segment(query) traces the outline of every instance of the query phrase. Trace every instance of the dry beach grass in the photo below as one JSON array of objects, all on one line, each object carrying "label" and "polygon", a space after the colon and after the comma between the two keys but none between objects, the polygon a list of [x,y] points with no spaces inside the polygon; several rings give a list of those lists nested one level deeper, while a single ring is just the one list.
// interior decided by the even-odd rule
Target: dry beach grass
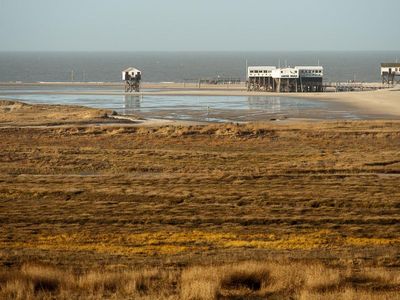
[{"label": "dry beach grass", "polygon": [[200,266],[169,270],[159,268],[111,271],[107,270],[90,271],[79,273],[69,270],[62,270],[50,266],[35,264],[25,264],[19,269],[12,272],[0,273],[0,296],[5,299],[31,299],[35,298],[46,299],[69,299],[73,298],[100,299],[194,299],[198,300],[221,299],[362,299],[399,299],[400,285],[400,272],[378,268],[365,268],[356,271],[349,268],[339,268],[327,267],[321,264],[290,263],[281,261],[273,262],[247,262],[234,265],[230,264],[215,266]]},{"label": "dry beach grass", "polygon": [[[399,290],[400,242],[400,121],[341,121],[279,125],[271,123],[144,127],[133,127],[122,124],[109,124],[103,112],[93,112],[93,120],[82,125],[79,120],[58,126],[33,126],[23,118],[33,119],[34,108],[28,113],[21,114],[16,104],[14,111],[2,112],[0,119],[0,262],[0,295],[6,298],[69,298],[73,295],[78,298],[186,299],[257,299],[268,297],[272,299],[306,299],[335,298],[396,299]],[[83,113],[86,109],[74,107],[75,113]],[[57,107],[61,115],[63,107]]]}]

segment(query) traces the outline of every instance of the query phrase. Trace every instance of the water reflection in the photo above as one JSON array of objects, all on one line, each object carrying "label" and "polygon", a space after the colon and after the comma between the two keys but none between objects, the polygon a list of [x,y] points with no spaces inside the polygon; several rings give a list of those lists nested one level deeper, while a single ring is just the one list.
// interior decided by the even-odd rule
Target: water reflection
[{"label": "water reflection", "polygon": [[250,96],[252,97],[248,97],[249,109],[256,110],[262,110],[266,112],[267,113],[280,113],[282,109],[281,106],[281,101],[280,97],[275,97],[255,96]]},{"label": "water reflection", "polygon": [[139,95],[125,95],[124,98],[124,114],[131,113],[136,111],[136,112],[140,111],[141,105],[142,99],[143,101],[143,96]]}]

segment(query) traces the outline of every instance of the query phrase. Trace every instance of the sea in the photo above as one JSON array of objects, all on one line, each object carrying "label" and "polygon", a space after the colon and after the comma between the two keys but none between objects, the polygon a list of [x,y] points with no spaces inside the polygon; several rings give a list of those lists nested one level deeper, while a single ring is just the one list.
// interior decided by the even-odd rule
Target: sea
[{"label": "sea", "polygon": [[375,82],[380,81],[380,62],[394,62],[400,58],[400,51],[363,51],[341,52],[296,52],[281,52],[0,52],[0,82],[67,82],[71,81],[84,82],[121,82],[121,70],[127,67],[133,66],[143,71],[143,82],[175,82],[196,81],[201,78],[212,78],[221,77],[246,79],[246,66],[257,65],[289,66],[304,65],[320,65],[324,67],[324,82],[341,82],[353,80],[359,82]]}]

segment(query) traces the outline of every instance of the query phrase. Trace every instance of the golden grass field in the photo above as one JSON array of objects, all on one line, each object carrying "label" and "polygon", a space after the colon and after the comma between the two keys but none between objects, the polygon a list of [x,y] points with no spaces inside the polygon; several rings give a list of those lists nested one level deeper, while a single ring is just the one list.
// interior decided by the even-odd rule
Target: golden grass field
[{"label": "golden grass field", "polygon": [[182,126],[133,127],[122,124],[107,124],[106,113],[68,107],[75,121],[46,119],[45,126],[29,113],[23,113],[15,104],[12,110],[3,110],[0,123],[0,298],[51,298],[190,299],[399,299],[400,277],[400,121],[341,121],[289,124],[265,123]]}]

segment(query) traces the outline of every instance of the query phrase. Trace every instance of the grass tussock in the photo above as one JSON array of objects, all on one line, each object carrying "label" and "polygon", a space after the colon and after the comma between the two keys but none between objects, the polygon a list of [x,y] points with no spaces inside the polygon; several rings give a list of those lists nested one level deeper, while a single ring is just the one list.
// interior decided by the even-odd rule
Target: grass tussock
[{"label": "grass tussock", "polygon": [[320,264],[289,263],[285,264],[279,263],[262,263],[249,262],[240,264],[215,267],[194,267],[183,271],[182,275],[181,298],[186,299],[270,299],[334,299],[365,299],[399,299],[397,294],[400,290],[400,273],[381,269],[364,269],[356,272],[348,269],[330,268]]},{"label": "grass tussock", "polygon": [[195,266],[182,269],[160,269],[116,270],[112,271],[104,270],[93,270],[79,273],[72,270],[61,270],[54,267],[37,264],[27,264],[16,270],[7,271],[0,274],[0,299],[67,299],[74,298],[97,299],[105,298],[118,299],[178,299],[197,300],[230,299],[333,299],[380,299],[399,299],[400,285],[400,271],[377,268],[366,268],[357,270],[344,267],[328,267],[319,263],[308,264],[298,262],[278,261],[276,262],[246,262],[235,264],[212,266]]},{"label": "grass tussock", "polygon": [[79,274],[71,270],[60,270],[54,267],[32,264],[25,264],[18,270],[0,272],[0,299],[67,299],[83,297],[89,299],[114,298],[121,299],[135,299],[148,297],[156,299],[167,299],[171,293],[175,293],[173,280],[177,276],[170,276],[170,273],[160,270],[118,271],[104,271],[99,270],[86,272]]}]

